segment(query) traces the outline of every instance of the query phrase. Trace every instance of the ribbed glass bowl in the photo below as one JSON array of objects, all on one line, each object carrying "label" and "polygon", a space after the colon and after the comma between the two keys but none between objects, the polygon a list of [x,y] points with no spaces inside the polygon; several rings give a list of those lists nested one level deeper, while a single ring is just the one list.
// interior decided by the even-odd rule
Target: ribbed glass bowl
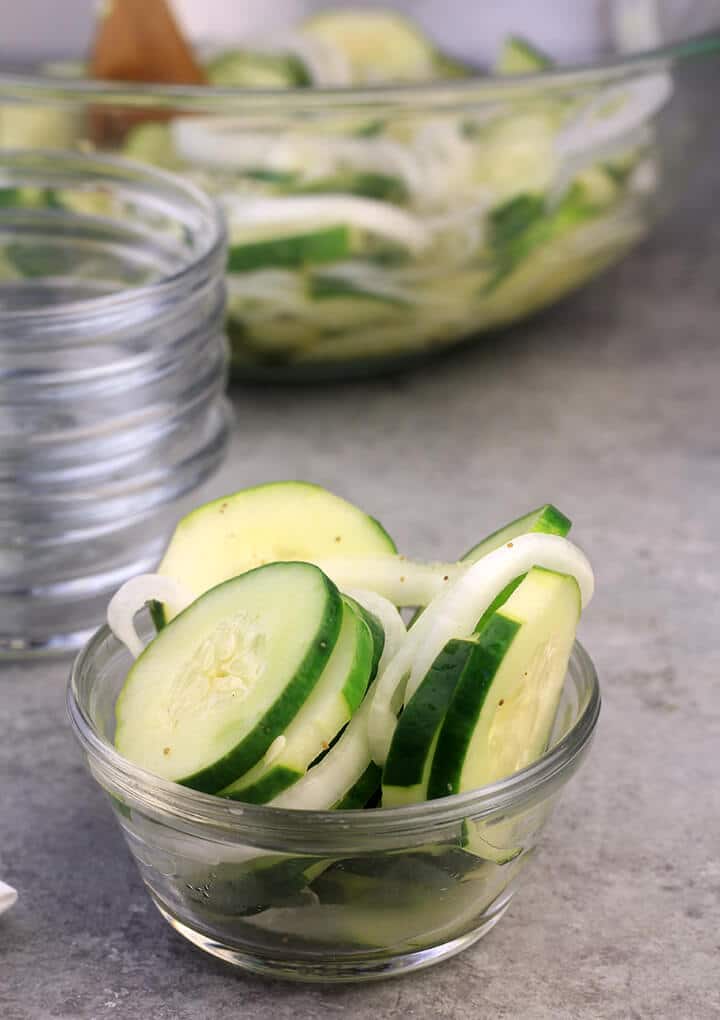
[{"label": "ribbed glass bowl", "polygon": [[[510,0],[502,4],[470,4],[462,0],[382,3],[415,19],[442,52],[479,68],[491,67],[503,36],[523,34],[558,59],[555,69],[508,78],[486,73],[409,85],[271,90],[135,85],[7,74],[0,76],[0,146],[44,144],[93,145],[127,152],[186,174],[220,199],[228,215],[230,238],[228,326],[235,374],[244,378],[321,379],[376,373],[524,318],[581,286],[634,247],[678,194],[684,169],[693,164],[701,128],[693,72],[701,57],[720,49],[720,15],[714,2],[677,4],[674,0],[576,0],[570,13],[549,0]],[[237,14],[237,26],[264,24],[275,47],[298,16],[331,4],[249,0]],[[291,238],[273,251],[243,248],[249,240]],[[305,203],[278,211],[278,200]],[[237,44],[227,32],[219,46]],[[379,6],[354,0],[355,9]],[[345,191],[356,201],[348,213]]]},{"label": "ribbed glass bowl", "polygon": [[75,650],[101,622],[107,600],[125,579],[152,568],[160,557],[179,499],[186,497],[219,466],[227,442],[230,414],[224,395],[227,373],[227,346],[223,330],[225,239],[223,222],[210,198],[190,183],[141,164],[74,152],[28,150],[4,153],[0,162],[0,437],[0,657]]},{"label": "ribbed glass bowl", "polygon": [[[287,810],[239,803],[197,792],[153,776],[122,758],[113,748],[115,702],[131,663],[128,651],[103,627],[79,654],[67,689],[70,720],[93,776],[106,793],[155,906],[176,930],[202,949],[240,967],[262,974],[305,981],[346,982],[394,975],[430,965],[463,950],[489,931],[505,912],[560,793],[587,754],[601,705],[594,665],[578,643],[572,654],[549,749],[541,759],[513,776],[476,791],[405,808],[328,812]],[[146,621],[140,632],[149,639],[152,629]]]}]

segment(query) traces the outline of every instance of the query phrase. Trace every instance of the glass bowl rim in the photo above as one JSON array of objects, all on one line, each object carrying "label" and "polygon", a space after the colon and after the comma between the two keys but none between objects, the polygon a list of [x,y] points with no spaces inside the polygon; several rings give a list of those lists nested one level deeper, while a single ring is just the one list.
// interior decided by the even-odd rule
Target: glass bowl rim
[{"label": "glass bowl rim", "polygon": [[529,90],[534,93],[549,86],[563,88],[588,84],[599,78],[620,78],[670,63],[720,52],[720,26],[701,33],[652,49],[636,51],[607,59],[560,66],[533,73],[507,76],[477,73],[464,78],[411,83],[270,89],[136,83],[90,79],[70,79],[33,72],[0,71],[0,98],[6,95],[16,101],[31,98],[70,102],[87,101],[89,97],[102,104],[131,106],[157,102],[169,110],[175,105],[189,105],[201,108],[234,100],[243,106],[261,103],[261,112],[276,108],[285,113],[327,106],[341,109],[351,106],[371,108],[394,101],[407,108],[413,100],[426,101],[434,96],[451,100],[480,101],[492,97],[498,90],[503,94]]},{"label": "glass bowl rim", "polygon": [[241,830],[246,837],[253,830],[262,835],[292,833],[295,837],[305,834],[310,844],[319,837],[346,836],[349,830],[355,835],[386,836],[460,822],[468,816],[483,816],[509,809],[535,795],[572,767],[588,748],[598,720],[601,704],[598,676],[591,658],[581,643],[575,640],[565,680],[574,671],[584,675],[590,689],[586,704],[568,731],[556,744],[528,766],[508,777],[479,789],[409,806],[368,810],[316,810],[290,809],[232,801],[188,788],[156,776],[122,757],[107,740],[100,736],[77,697],[77,681],[81,671],[91,665],[103,643],[121,645],[105,624],[90,639],[73,662],[67,687],[67,710],[73,730],[87,756],[97,764],[116,788],[168,818],[226,830]]},{"label": "glass bowl rim", "polygon": [[[186,301],[189,295],[197,295],[198,284],[214,285],[221,274],[227,238],[225,221],[218,204],[198,186],[186,178],[138,161],[119,156],[62,149],[21,148],[3,150],[1,171],[18,173],[27,167],[39,174],[67,173],[69,178],[77,176],[77,183],[95,183],[100,187],[106,183],[110,186],[130,185],[139,192],[145,187],[167,196],[172,206],[177,207],[179,201],[185,201],[202,215],[202,228],[207,234],[198,250],[186,264],[147,284],[123,287],[113,294],[70,301],[66,303],[0,312],[1,325],[50,329],[69,328],[69,323],[78,320],[95,321],[110,316],[126,316],[135,309],[154,299]],[[60,215],[81,220],[82,215],[69,210]],[[105,217],[91,217],[102,222]]]}]

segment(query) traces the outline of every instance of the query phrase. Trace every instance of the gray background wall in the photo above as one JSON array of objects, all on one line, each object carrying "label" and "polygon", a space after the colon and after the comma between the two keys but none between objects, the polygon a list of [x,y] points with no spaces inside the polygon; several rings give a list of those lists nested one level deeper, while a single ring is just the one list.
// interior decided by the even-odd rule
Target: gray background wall
[{"label": "gray background wall", "polygon": [[[393,6],[412,14],[444,45],[461,55],[490,59],[500,38],[507,30],[523,31],[559,58],[586,57],[598,48],[605,50],[611,45],[611,9],[619,4],[630,10],[659,9],[665,38],[698,32],[713,21],[720,20],[720,0],[554,0],[542,4],[537,0],[481,0],[396,0]],[[85,52],[90,39],[97,0],[0,0],[0,58],[24,59],[32,55],[63,56]],[[306,9],[344,6],[341,0],[170,0],[192,34],[199,37],[218,36],[231,38],[244,31],[252,32],[260,29],[271,35],[280,25],[290,23]],[[482,33],[474,25],[481,20]],[[390,5],[379,0],[377,7]]]}]

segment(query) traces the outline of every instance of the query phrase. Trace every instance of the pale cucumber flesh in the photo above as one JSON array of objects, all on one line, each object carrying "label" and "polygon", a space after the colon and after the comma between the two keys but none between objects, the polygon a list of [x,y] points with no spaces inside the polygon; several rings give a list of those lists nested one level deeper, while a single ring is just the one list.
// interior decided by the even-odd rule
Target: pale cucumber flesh
[{"label": "pale cucumber flesh", "polygon": [[540,756],[547,746],[581,609],[578,585],[572,577],[534,567],[500,610],[494,614],[477,637],[476,646],[462,682],[456,688],[439,735],[427,792],[431,799],[478,788],[515,773]]},{"label": "pale cucumber flesh", "polygon": [[332,654],[319,680],[298,713],[282,735],[283,746],[275,755],[272,746],[264,759],[234,783],[220,792],[223,796],[254,803],[264,803],[272,799],[302,776],[315,758],[330,745],[362,700],[371,677],[374,655],[374,643],[371,631],[363,616],[347,600],[343,600],[343,618],[339,636]]},{"label": "pale cucumber flesh", "polygon": [[154,774],[208,792],[217,792],[253,767],[292,721],[318,682],[336,644],[343,606],[337,589],[319,569],[306,563],[272,563],[214,587],[185,610],[152,641],[130,671],[116,704],[116,747],[121,754]]},{"label": "pale cucumber flesh", "polygon": [[266,563],[277,561],[308,560],[336,556],[381,556],[396,553],[396,546],[379,523],[356,507],[325,489],[308,483],[291,481],[272,483],[245,490],[207,504],[189,514],[179,522],[157,572],[172,577],[197,595],[229,578]]}]

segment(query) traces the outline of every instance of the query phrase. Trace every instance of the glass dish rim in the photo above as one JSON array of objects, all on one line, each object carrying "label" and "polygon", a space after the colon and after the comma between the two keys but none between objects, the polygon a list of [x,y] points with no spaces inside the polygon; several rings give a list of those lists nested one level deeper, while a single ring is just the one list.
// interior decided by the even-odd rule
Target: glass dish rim
[{"label": "glass dish rim", "polygon": [[[125,183],[140,187],[144,183],[169,197],[171,203],[176,205],[180,196],[203,215],[203,227],[208,233],[200,249],[187,264],[151,283],[125,287],[113,294],[70,301],[64,304],[0,312],[2,325],[54,329],[58,327],[69,328],[69,323],[78,319],[91,321],[111,315],[125,316],[138,306],[154,299],[171,300],[176,297],[182,301],[190,295],[197,296],[197,287],[205,281],[214,286],[220,270],[227,241],[225,220],[217,203],[196,184],[182,176],[124,157],[102,153],[46,148],[16,148],[2,151],[2,170],[11,172],[21,170],[24,165],[37,163],[36,170],[40,171],[45,164],[49,169],[78,175],[78,181],[96,181],[100,186],[104,181],[121,186]],[[68,210],[67,217],[79,215]]]},{"label": "glass dish rim", "polygon": [[0,97],[6,94],[16,101],[39,96],[67,102],[87,101],[88,97],[101,104],[139,106],[144,102],[158,103],[169,109],[178,104],[202,107],[234,100],[240,108],[261,102],[261,113],[278,106],[285,113],[327,106],[342,109],[348,106],[373,107],[394,101],[407,108],[413,99],[426,100],[434,96],[448,99],[481,101],[498,93],[544,89],[548,86],[562,88],[581,86],[598,78],[621,78],[633,72],[720,52],[720,26],[657,48],[639,51],[604,60],[583,62],[526,74],[503,76],[495,74],[475,74],[463,79],[452,79],[416,83],[270,89],[136,83],[89,79],[69,79],[38,73],[0,70]]},{"label": "glass dish rim", "polygon": [[120,643],[105,625],[98,629],[76,656],[68,679],[66,706],[72,728],[85,753],[99,765],[117,789],[124,789],[134,801],[144,801],[154,812],[179,821],[191,821],[197,825],[237,831],[242,828],[244,836],[250,836],[249,829],[266,836],[288,832],[297,838],[306,835],[309,843],[333,836],[347,836],[349,829],[354,836],[387,836],[460,822],[469,816],[489,815],[524,802],[569,769],[588,747],[594,733],[601,707],[600,687],[595,666],[583,645],[575,640],[568,665],[568,675],[574,671],[584,673],[590,687],[587,703],[567,733],[537,760],[513,775],[477,790],[403,807],[345,811],[289,809],[231,801],[188,788],[156,776],[123,758],[96,730],[76,695],[76,683],[82,670],[91,662],[106,641],[120,648]]}]

